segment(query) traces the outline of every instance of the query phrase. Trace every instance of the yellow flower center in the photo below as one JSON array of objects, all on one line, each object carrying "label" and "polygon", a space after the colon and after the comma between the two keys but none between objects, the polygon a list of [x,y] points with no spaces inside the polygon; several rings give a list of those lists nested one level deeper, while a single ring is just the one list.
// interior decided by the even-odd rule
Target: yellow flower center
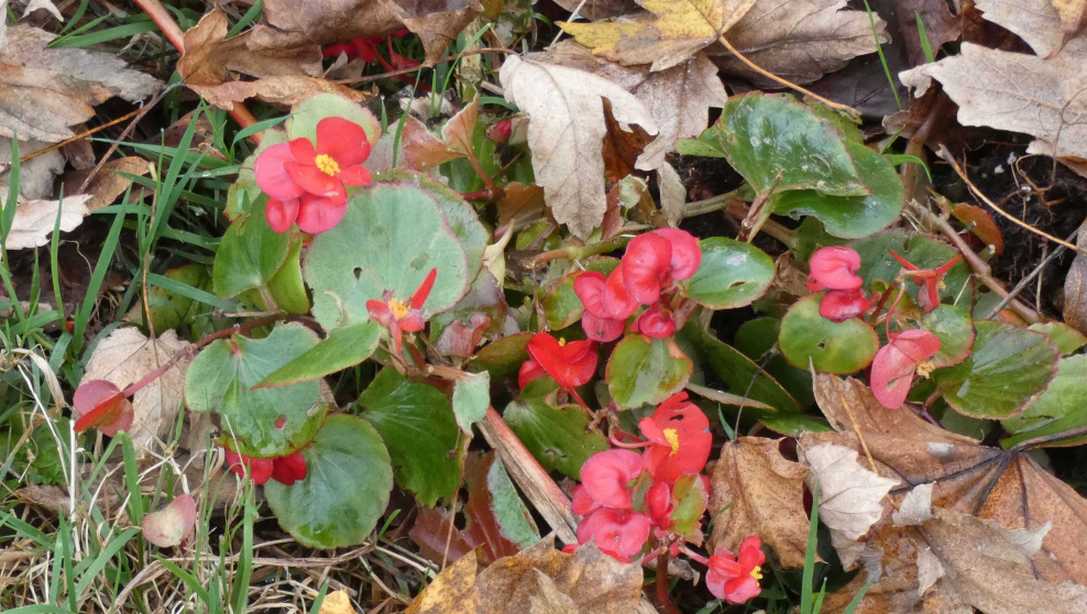
[{"label": "yellow flower center", "polygon": [[917,365],[916,370],[917,374],[924,378],[928,378],[929,376],[936,367],[932,362],[928,361],[923,361]]},{"label": "yellow flower center", "polygon": [[394,298],[389,300],[388,305],[390,310],[397,320],[402,319],[408,315],[409,311],[408,305]]},{"label": "yellow flower center", "polygon": [[560,338],[558,341],[558,343],[560,347],[564,347],[565,346],[567,342],[566,342],[565,338]]},{"label": "yellow flower center", "polygon": [[662,434],[671,447],[671,455],[674,455],[678,453],[680,443],[677,430],[673,428],[667,428],[662,430]]},{"label": "yellow flower center", "polygon": [[756,566],[750,571],[750,576],[757,581],[761,581],[763,578],[763,574],[760,566]]},{"label": "yellow flower center", "polygon": [[326,154],[319,154],[314,159],[314,163],[317,168],[326,175],[334,176],[340,173],[340,165],[330,156]]}]

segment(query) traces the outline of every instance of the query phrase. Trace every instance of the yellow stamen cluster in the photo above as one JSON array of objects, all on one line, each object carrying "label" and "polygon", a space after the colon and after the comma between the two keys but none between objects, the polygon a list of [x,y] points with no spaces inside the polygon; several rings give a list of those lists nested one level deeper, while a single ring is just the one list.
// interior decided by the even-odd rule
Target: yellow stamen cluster
[{"label": "yellow stamen cluster", "polygon": [[763,578],[763,574],[760,566],[756,566],[750,571],[750,576],[757,581],[761,581]]},{"label": "yellow stamen cluster", "polygon": [[396,319],[400,320],[407,316],[409,312],[409,308],[408,305],[394,298],[389,300],[388,305],[390,310]]},{"label": "yellow stamen cluster", "polygon": [[319,154],[314,159],[314,165],[323,173],[330,176],[336,176],[341,171],[339,164],[330,156],[326,154]]},{"label": "yellow stamen cluster", "polygon": [[924,378],[928,378],[929,376],[936,367],[932,362],[928,361],[923,361],[916,366],[916,370],[917,374]]},{"label": "yellow stamen cluster", "polygon": [[680,444],[678,434],[675,428],[667,428],[662,430],[662,434],[671,447],[671,455],[674,455],[678,453]]}]

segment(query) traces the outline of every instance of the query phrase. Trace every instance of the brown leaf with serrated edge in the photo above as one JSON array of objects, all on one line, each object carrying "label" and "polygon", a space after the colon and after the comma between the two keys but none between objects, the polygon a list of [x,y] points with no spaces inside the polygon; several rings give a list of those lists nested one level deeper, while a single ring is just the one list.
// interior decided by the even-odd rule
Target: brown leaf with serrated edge
[{"label": "brown leaf with serrated edge", "polygon": [[[1066,275],[1063,291],[1063,316],[1066,324],[1077,329],[1087,335],[1087,254],[1079,252],[1075,257],[1069,270]],[[1087,250],[1087,220],[1083,221],[1078,231],[1077,246],[1083,250]]]},{"label": "brown leaf with serrated edge", "polygon": [[477,95],[475,98],[446,122],[442,129],[442,140],[450,150],[464,156],[474,156],[473,137],[478,120],[479,106],[479,99]]},{"label": "brown leaf with serrated edge", "polygon": [[451,614],[455,612],[462,612],[469,614],[479,611],[480,605],[476,584],[477,559],[475,551],[471,551],[446,568],[412,601],[404,614]]},{"label": "brown leaf with serrated edge", "polygon": [[421,554],[436,564],[448,563],[456,561],[471,551],[474,546],[468,539],[468,534],[455,526],[452,514],[440,509],[420,507],[415,520],[408,534],[411,539],[419,548]]},{"label": "brown leaf with serrated edge", "polygon": [[748,535],[758,534],[784,568],[803,567],[809,521],[804,509],[804,481],[808,472],[806,467],[783,457],[779,448],[780,440],[756,437],[741,437],[724,445],[711,477],[712,493],[708,509],[713,519],[713,531],[710,542],[714,549],[723,547],[737,553],[740,542]]},{"label": "brown leaf with serrated edge", "polygon": [[863,457],[866,453],[856,433],[860,433],[881,475],[900,479],[904,485],[892,490],[892,496],[902,496],[915,485],[933,483],[933,503],[937,506],[994,521],[1004,528],[1035,530],[1049,523],[1053,523],[1032,563],[1039,578],[1051,582],[1072,581],[1087,585],[1087,557],[1082,549],[1087,542],[1087,501],[1073,489],[1038,465],[1024,450],[1006,450],[978,445],[975,440],[952,433],[927,422],[908,410],[889,411],[879,405],[866,385],[858,380],[821,374],[815,377],[814,392],[819,406],[837,432],[804,435],[804,444],[829,443],[852,448]]},{"label": "brown leaf with serrated edge", "polygon": [[51,142],[57,142],[74,135],[69,127],[85,121],[94,115],[94,106],[116,96],[133,103],[152,95],[161,88],[161,81],[127,67],[125,63],[113,54],[74,48],[48,48],[55,36],[43,30],[26,25],[15,25],[7,29],[7,43],[0,51],[0,136]]},{"label": "brown leaf with serrated edge", "polygon": [[481,455],[473,454],[468,456],[465,468],[465,478],[468,489],[468,500],[464,507],[464,513],[468,520],[466,531],[471,541],[481,547],[490,561],[504,556],[516,554],[519,550],[518,546],[504,537],[492,507],[492,499],[487,483],[487,473],[495,459],[494,452]]}]

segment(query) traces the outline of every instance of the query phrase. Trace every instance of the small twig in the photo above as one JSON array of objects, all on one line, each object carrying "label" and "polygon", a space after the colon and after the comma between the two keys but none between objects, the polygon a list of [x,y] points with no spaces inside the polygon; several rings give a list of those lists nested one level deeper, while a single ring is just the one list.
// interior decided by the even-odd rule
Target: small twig
[{"label": "small twig", "polygon": [[669,551],[667,547],[662,550],[657,559],[655,583],[657,600],[660,610],[666,614],[679,614],[679,611],[671,599],[669,593],[668,573]]},{"label": "small twig", "polygon": [[[1009,302],[1021,293],[1032,280],[1040,274],[1048,264],[1063,253],[1066,249],[1063,245],[1059,245],[1048,255],[1026,276],[1019,281],[997,305],[992,308],[986,317],[991,318],[998,313],[1009,304]],[[1079,232],[1079,228],[1070,234],[1067,239],[1070,243],[1076,236]]]}]

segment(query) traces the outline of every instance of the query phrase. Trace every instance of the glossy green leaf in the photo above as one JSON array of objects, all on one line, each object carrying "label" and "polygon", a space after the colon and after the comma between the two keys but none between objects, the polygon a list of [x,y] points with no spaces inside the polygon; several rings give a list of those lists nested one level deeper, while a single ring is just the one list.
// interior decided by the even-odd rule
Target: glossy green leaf
[{"label": "glossy green leaf", "polygon": [[382,333],[382,328],[372,321],[332,330],[328,336],[313,347],[270,374],[259,382],[258,386],[265,387],[283,386],[300,382],[316,380],[359,364],[371,356],[376,349]]},{"label": "glossy green leaf", "polygon": [[328,418],[311,444],[303,451],[308,469],[306,478],[288,486],[271,479],[265,486],[265,496],[280,525],[302,544],[315,548],[332,548],[358,545],[368,537],[386,508],[393,485],[393,476],[389,455],[379,435],[369,423],[354,416],[339,414]]},{"label": "glossy green leaf", "polygon": [[647,404],[657,404],[684,387],[693,369],[693,364],[672,339],[651,339],[639,334],[627,334],[614,348],[606,367],[606,379],[611,396],[622,408],[632,408]]},{"label": "glossy green leaf", "polygon": [[691,539],[697,539],[702,536],[701,527],[701,520],[708,506],[709,495],[700,476],[694,475],[683,475],[677,479],[673,487],[673,508],[670,515],[672,526],[670,530]]},{"label": "glossy green leaf", "polygon": [[283,264],[268,282],[268,290],[275,304],[266,306],[268,308],[275,307],[290,314],[302,315],[310,313],[310,301],[303,281],[301,263],[302,241],[294,241]]},{"label": "glossy green leaf", "polygon": [[1063,322],[1047,322],[1033,324],[1028,327],[1029,329],[1046,335],[1058,348],[1062,355],[1068,355],[1074,353],[1087,344],[1087,336]]},{"label": "glossy green leaf", "polygon": [[286,261],[292,250],[302,240],[295,232],[276,233],[267,224],[263,215],[263,207],[259,207],[252,215],[242,217],[236,220],[228,227],[216,251],[212,272],[213,289],[216,294],[224,298],[232,298],[250,290],[256,290],[270,303],[268,285]]},{"label": "glossy green leaf", "polygon": [[1044,447],[1064,447],[1083,444],[1087,439],[1087,355],[1077,355],[1061,359],[1056,375],[1044,393],[1035,400],[1021,416],[1003,421],[1003,427],[1014,435],[1000,442],[1006,449],[1029,441]]},{"label": "glossy green leaf", "polygon": [[488,470],[486,478],[487,487],[491,496],[490,506],[502,536],[523,549],[540,541],[541,536],[529,510],[519,495],[500,458],[495,457]]},{"label": "glossy green leaf", "polygon": [[710,309],[732,309],[749,305],[765,293],[773,279],[775,268],[773,260],[760,249],[750,244],[723,237],[712,237],[700,241],[702,252],[701,264],[695,275],[683,284],[687,297]]},{"label": "glossy green leaf", "polygon": [[[947,262],[959,252],[945,242],[925,235],[897,230],[892,230],[849,243],[861,255],[862,263],[858,274],[864,279],[865,287],[870,288],[877,282],[887,286],[894,283],[902,267],[891,255],[892,250],[920,268],[935,268]],[[949,271],[939,294],[943,302],[954,304],[956,299],[969,298],[969,291],[965,290],[970,270],[961,261]],[[911,296],[917,297],[921,289],[910,281],[909,285]]]},{"label": "glossy green leaf", "polygon": [[199,412],[216,411],[222,418],[222,431],[239,453],[259,457],[279,456],[290,453],[310,441],[319,427],[327,407],[322,399],[318,382],[310,381],[277,388],[252,388],[262,379],[318,344],[318,336],[300,323],[279,324],[267,337],[257,339],[238,335],[215,341],[203,349],[187,369],[185,383],[185,401],[190,410]]},{"label": "glossy green leaf", "polygon": [[760,195],[795,190],[814,189],[826,194],[857,196],[869,193],[846,145],[844,135],[834,124],[819,117],[807,106],[786,95],[755,93],[730,98],[724,107],[720,119],[697,138],[698,144],[684,144],[680,153],[720,152]]},{"label": "glossy green leaf", "polygon": [[926,314],[921,323],[922,327],[936,335],[941,340],[940,351],[930,360],[935,367],[945,367],[957,364],[967,357],[972,347],[975,336],[971,318],[960,308],[949,305],[941,305],[934,310]]},{"label": "glossy green leaf", "polygon": [[725,382],[731,392],[766,403],[781,412],[798,412],[802,409],[796,399],[772,376],[751,359],[718,338],[708,330],[704,330],[691,323],[683,331],[684,336],[690,340],[700,353],[703,363],[707,365],[716,377]]},{"label": "glossy green leaf", "polygon": [[977,321],[974,347],[969,357],[958,365],[934,371],[932,376],[947,403],[955,410],[972,417],[1002,419],[1018,416],[1043,392],[1055,375],[1059,354],[1055,346],[1042,334],[995,321]]},{"label": "glossy green leaf", "polygon": [[441,498],[449,498],[457,491],[460,479],[460,469],[456,453],[458,430],[449,400],[442,392],[430,385],[407,379],[392,368],[384,368],[359,398],[358,403],[365,410],[361,415],[380,432],[391,457],[397,481],[400,486],[413,492],[418,500],[425,505],[432,506]]},{"label": "glossy green leaf", "polygon": [[398,300],[407,301],[432,268],[439,270],[433,288],[423,307],[424,311],[430,315],[449,309],[464,295],[479,269],[480,261],[469,262],[464,246],[453,232],[439,205],[431,193],[408,183],[377,184],[350,197],[346,216],[336,227],[315,237],[308,253],[304,267],[304,277],[314,293],[313,314],[326,330],[369,320],[365,301],[382,298],[387,290]]},{"label": "glossy green leaf", "polygon": [[467,374],[455,382],[452,397],[452,408],[456,422],[462,431],[470,435],[472,426],[484,417],[490,404],[490,375],[485,371],[480,373]]},{"label": "glossy green leaf", "polygon": [[772,431],[787,436],[798,437],[804,433],[830,432],[834,430],[823,420],[806,414],[780,414],[780,415],[760,417],[760,422]]},{"label": "glossy green leaf", "polygon": [[812,387],[812,380],[810,371],[796,367],[788,363],[777,347],[781,321],[777,318],[769,317],[760,317],[745,321],[737,328],[734,343],[735,348],[760,365],[803,406],[809,406],[815,403]]},{"label": "glossy green leaf", "polygon": [[786,192],[777,192],[773,200],[773,209],[775,213],[796,217],[808,215],[820,220],[829,234],[848,239],[864,237],[883,229],[898,219],[904,205],[904,191],[902,183],[892,164],[881,155],[873,151],[861,143],[847,142],[845,146],[855,163],[861,179],[867,190],[867,194],[862,196],[848,196],[834,195],[822,190],[802,190]]},{"label": "glossy green leaf", "polygon": [[835,322],[821,316],[818,310],[822,294],[815,294],[799,299],[788,311],[782,321],[778,341],[779,346],[787,361],[795,367],[806,368],[811,364],[818,372],[844,374],[853,373],[868,366],[879,347],[879,338],[871,326],[858,318],[854,318],[841,322]]},{"label": "glossy green leaf", "polygon": [[486,371],[490,373],[493,380],[499,380],[516,374],[521,366],[528,358],[527,345],[533,334],[529,332],[521,332],[499,338],[482,348],[468,366],[474,371]]},{"label": "glossy green leaf", "polygon": [[320,93],[306,99],[292,107],[291,115],[286,124],[287,136],[291,139],[303,137],[316,143],[316,127],[320,120],[329,117],[340,117],[361,125],[373,146],[381,136],[380,124],[371,112],[360,104],[338,95],[327,93]]},{"label": "glossy green leaf", "polygon": [[544,467],[550,470],[556,470],[573,479],[577,479],[582,465],[593,453],[608,449],[608,441],[598,430],[589,428],[589,419],[584,410],[575,405],[554,407],[543,398],[530,398],[510,403],[502,416],[510,427]]}]

